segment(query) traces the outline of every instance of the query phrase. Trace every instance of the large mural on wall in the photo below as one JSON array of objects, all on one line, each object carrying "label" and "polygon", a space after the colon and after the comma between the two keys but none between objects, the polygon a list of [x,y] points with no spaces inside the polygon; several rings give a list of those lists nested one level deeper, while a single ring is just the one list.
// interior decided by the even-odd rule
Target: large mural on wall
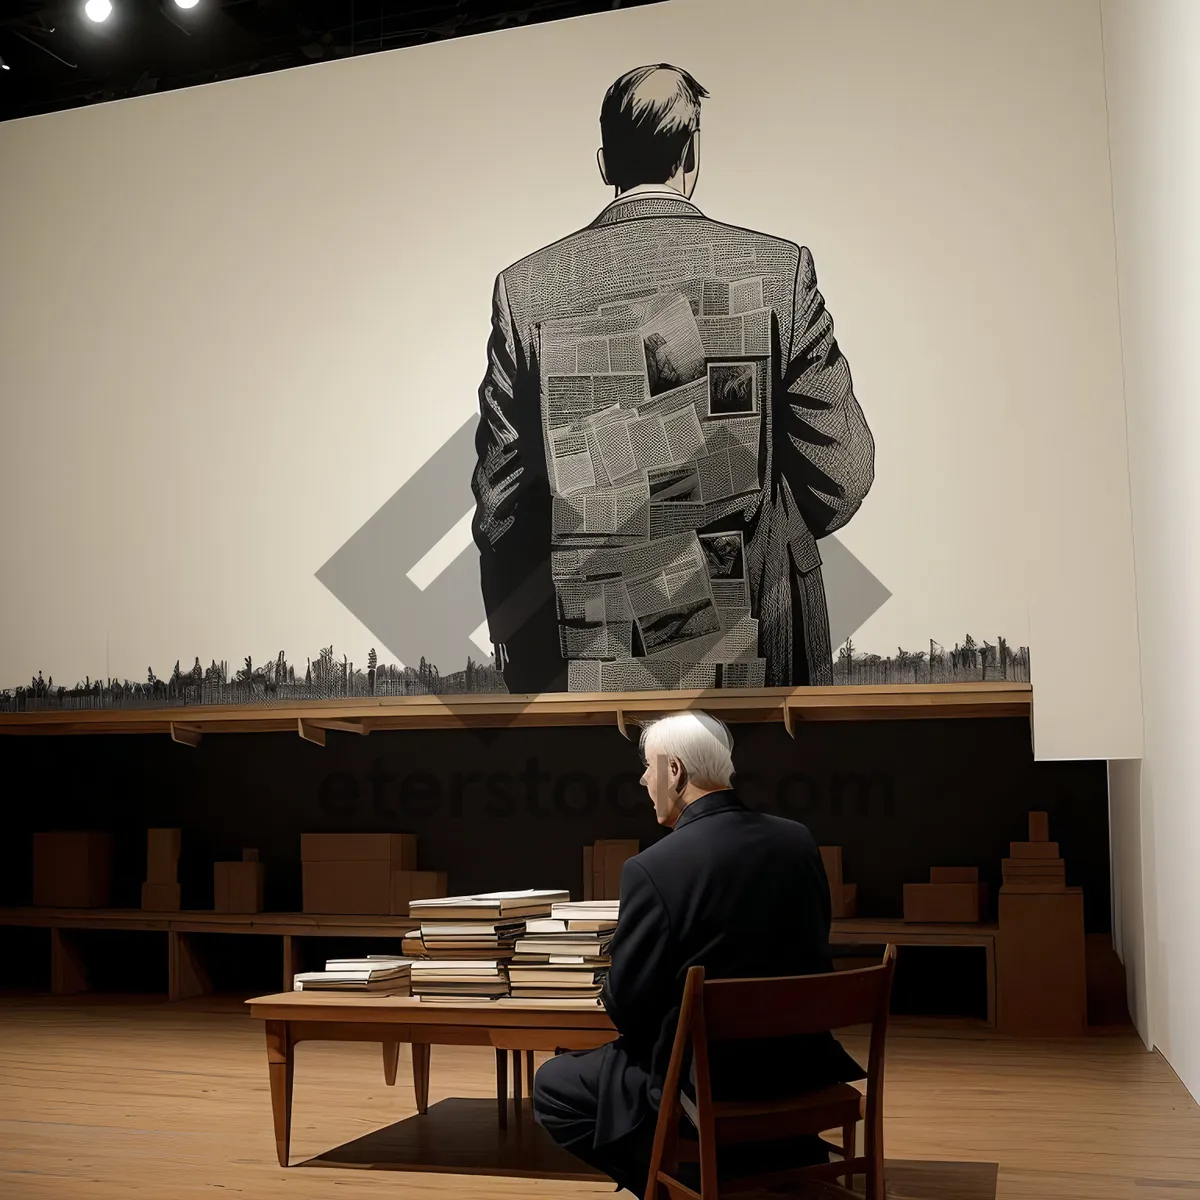
[{"label": "large mural on wall", "polygon": [[[1029,650],[995,635],[883,652],[856,646],[852,635],[888,597],[888,589],[833,536],[870,501],[877,454],[868,396],[861,405],[807,246],[737,224],[737,212],[705,212],[700,195],[704,86],[683,67],[655,63],[623,73],[602,97],[597,167],[609,200],[586,226],[503,269],[495,279],[490,330],[476,331],[487,360],[477,412],[316,574],[384,646],[356,663],[330,645],[295,660],[283,650],[273,659],[151,664],[144,678],[64,681],[42,676],[0,692],[0,710],[258,702],[419,693],[599,691],[1029,679]],[[455,516],[455,496],[470,486],[472,548],[426,568],[430,521]]]},{"label": "large mural on wall", "polygon": [[850,521],[872,486],[875,447],[821,295],[811,253],[785,240],[714,220],[692,201],[701,170],[701,104],[708,93],[687,70],[663,64],[631,69],[611,86],[601,105],[598,166],[616,196],[586,228],[535,252],[502,272],[496,282],[474,485],[484,601],[497,660],[511,692],[777,686],[833,682],[829,624],[817,540]]}]

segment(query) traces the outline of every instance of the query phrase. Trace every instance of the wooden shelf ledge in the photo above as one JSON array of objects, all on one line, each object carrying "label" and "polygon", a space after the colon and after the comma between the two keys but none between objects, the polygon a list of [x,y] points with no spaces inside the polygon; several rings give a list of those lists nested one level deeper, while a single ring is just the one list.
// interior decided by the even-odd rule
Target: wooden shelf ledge
[{"label": "wooden shelf ledge", "polygon": [[581,726],[615,726],[628,736],[639,721],[690,709],[702,709],[730,723],[761,722],[782,723],[792,735],[801,723],[818,721],[1009,717],[1031,717],[1032,687],[1024,683],[980,682],[976,683],[609,693],[549,693],[541,695],[462,695],[388,697],[229,706],[197,706],[0,713],[0,735],[158,733],[196,746],[202,734],[292,732],[322,745],[326,730],[362,736],[376,730]]},{"label": "wooden shelf ledge", "polygon": [[0,909],[0,925],[30,928],[159,931],[174,933],[220,933],[299,937],[312,936],[340,936],[350,938],[395,938],[419,927],[419,921],[399,916],[355,916],[282,913],[231,914],[200,910],[187,910],[159,913],[138,909],[66,909],[28,906]]}]

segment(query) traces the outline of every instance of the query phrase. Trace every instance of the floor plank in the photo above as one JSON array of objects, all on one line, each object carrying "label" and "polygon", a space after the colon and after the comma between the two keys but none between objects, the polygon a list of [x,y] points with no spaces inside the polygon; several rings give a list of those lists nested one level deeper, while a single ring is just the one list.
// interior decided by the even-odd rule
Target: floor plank
[{"label": "floor plank", "polygon": [[[297,1050],[292,1150],[295,1166],[284,1172],[275,1162],[263,1033],[234,1003],[210,999],[173,1005],[125,998],[77,997],[0,997],[0,1194],[8,1200],[103,1200],[224,1195],[300,1200],[335,1195],[345,1200],[383,1196],[436,1200],[465,1195],[487,1200],[613,1196],[612,1184],[573,1180],[395,1170],[419,1143],[409,1059],[402,1050],[398,1084],[385,1086],[378,1046],[304,1043]],[[894,1033],[887,1062],[886,1140],[893,1200],[1155,1200],[1200,1192],[1200,1112],[1164,1061],[1129,1034],[1059,1043],[1018,1043],[974,1031],[922,1029]],[[443,1116],[480,1124],[494,1109],[494,1055],[487,1048],[433,1048],[430,1101]],[[476,1172],[481,1160],[466,1154],[459,1169]],[[441,1170],[455,1167],[453,1138],[448,1157]],[[550,1172],[563,1166],[551,1157],[541,1163]]]}]

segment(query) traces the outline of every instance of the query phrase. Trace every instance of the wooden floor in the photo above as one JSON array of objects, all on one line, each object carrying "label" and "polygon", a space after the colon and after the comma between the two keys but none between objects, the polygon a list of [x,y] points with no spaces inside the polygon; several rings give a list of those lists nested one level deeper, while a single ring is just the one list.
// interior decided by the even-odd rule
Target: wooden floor
[{"label": "wooden floor", "polygon": [[[476,1170],[491,1146],[494,1057],[489,1050],[434,1048],[430,1114],[444,1114],[423,1133],[415,1120],[411,1074],[404,1056],[398,1086],[386,1088],[376,1047],[304,1043],[297,1051],[292,1167],[284,1172],[275,1162],[262,1030],[230,1003],[215,1000],[174,1005],[96,998],[0,997],[0,1195],[7,1200],[245,1196],[254,1200],[381,1197],[566,1198],[613,1196],[612,1184],[396,1170],[387,1156],[419,1150],[447,1166],[444,1130],[456,1118],[477,1122],[478,1136],[464,1136],[448,1151]],[[894,1032],[887,1064],[886,1146],[892,1174],[888,1193],[900,1200],[1175,1198],[1200,1194],[1200,1112],[1160,1056],[1147,1053],[1132,1034],[1068,1043],[1015,1043],[984,1034],[925,1029]],[[450,1098],[476,1099],[479,1104],[442,1103]]]}]

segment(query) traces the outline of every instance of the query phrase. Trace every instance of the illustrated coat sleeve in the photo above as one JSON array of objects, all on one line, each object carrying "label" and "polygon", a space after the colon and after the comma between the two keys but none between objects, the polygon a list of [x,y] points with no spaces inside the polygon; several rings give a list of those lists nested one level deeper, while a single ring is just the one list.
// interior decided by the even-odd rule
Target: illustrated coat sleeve
[{"label": "illustrated coat sleeve", "polygon": [[604,985],[603,1000],[605,1008],[618,1031],[636,1046],[650,1048],[658,1037],[664,1017],[679,1000],[677,973],[672,958],[672,942],[669,915],[658,891],[645,869],[634,858],[626,861],[622,869],[620,888],[620,914],[610,949],[611,965]]},{"label": "illustrated coat sleeve", "polygon": [[844,525],[859,508],[874,480],[874,441],[855,396],[849,367],[835,339],[832,318],[818,289],[815,267],[809,249],[800,247],[794,289],[792,346],[783,348],[783,389],[775,404],[781,474],[786,479],[810,530],[819,538]]},{"label": "illustrated coat sleeve", "polygon": [[[491,639],[496,646],[509,642],[548,587],[541,575],[548,575],[548,523],[543,512],[548,500],[536,373],[529,366],[515,329],[503,274],[495,282],[486,374],[479,390],[480,419],[476,435],[477,459],[471,486],[477,503],[472,532],[481,556],[481,583]],[[537,595],[531,600],[531,577]]]}]

